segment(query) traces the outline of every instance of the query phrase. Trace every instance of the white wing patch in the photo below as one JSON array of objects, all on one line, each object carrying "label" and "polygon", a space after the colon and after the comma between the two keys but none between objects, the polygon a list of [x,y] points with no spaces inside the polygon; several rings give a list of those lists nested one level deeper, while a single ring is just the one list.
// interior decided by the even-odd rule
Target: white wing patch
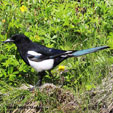
[{"label": "white wing patch", "polygon": [[64,58],[68,56],[69,55],[61,55],[61,57],[65,57]]},{"label": "white wing patch", "polygon": [[28,51],[28,54],[35,56],[41,56],[41,54],[34,51]]},{"label": "white wing patch", "polygon": [[65,52],[66,54],[65,55],[61,55],[61,57],[65,57],[64,58],[73,54],[69,54],[73,51],[67,51]]},{"label": "white wing patch", "polygon": [[69,53],[73,51],[67,51],[64,53]]}]

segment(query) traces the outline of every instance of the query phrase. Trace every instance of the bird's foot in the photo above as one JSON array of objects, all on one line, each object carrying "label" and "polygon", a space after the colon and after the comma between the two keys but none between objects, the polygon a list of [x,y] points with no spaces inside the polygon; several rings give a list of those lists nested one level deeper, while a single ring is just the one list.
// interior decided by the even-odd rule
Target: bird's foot
[{"label": "bird's foot", "polygon": [[33,87],[27,89],[31,92],[34,92],[36,87],[33,86]]},{"label": "bird's foot", "polygon": [[38,88],[40,88],[41,85],[36,85],[27,89],[31,92],[35,92]]}]

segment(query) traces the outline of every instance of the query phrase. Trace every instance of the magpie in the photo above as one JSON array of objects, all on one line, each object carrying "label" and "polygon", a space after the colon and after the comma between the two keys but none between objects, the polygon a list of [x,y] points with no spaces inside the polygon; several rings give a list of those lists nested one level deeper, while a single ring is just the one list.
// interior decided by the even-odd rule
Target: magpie
[{"label": "magpie", "polygon": [[45,74],[45,71],[49,71],[51,77],[51,69],[52,69],[62,62],[64,60],[71,57],[76,57],[90,53],[91,53],[101,50],[109,48],[109,46],[102,46],[88,49],[80,50],[75,50],[69,51],[57,49],[51,48],[49,48],[43,45],[41,45],[37,43],[31,41],[28,37],[23,34],[17,34],[13,35],[10,39],[8,39],[2,43],[12,42],[16,45],[18,50],[20,54],[20,55],[26,64],[32,67],[37,71],[39,76],[39,80],[36,85],[37,86],[41,86],[42,84],[42,80]]}]

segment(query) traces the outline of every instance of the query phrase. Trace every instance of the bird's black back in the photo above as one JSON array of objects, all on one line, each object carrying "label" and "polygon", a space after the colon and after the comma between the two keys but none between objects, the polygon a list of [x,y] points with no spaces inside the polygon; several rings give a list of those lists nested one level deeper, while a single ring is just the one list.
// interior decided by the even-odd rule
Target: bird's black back
[{"label": "bird's black back", "polygon": [[[42,54],[42,58],[45,58],[43,59],[47,58],[51,57],[49,56],[55,55],[66,52],[64,50],[60,50],[51,48],[48,48],[44,46],[37,43],[33,42],[26,37],[25,39],[22,39],[22,41],[18,42],[19,41],[15,42],[15,43],[17,47],[21,57],[22,57],[22,58],[26,63],[26,64],[30,65],[29,64],[27,57],[27,52],[30,51],[34,51],[38,53]],[[59,63],[65,59],[66,58],[57,57],[59,58],[54,58],[56,59],[54,63],[54,66],[58,65]]]}]

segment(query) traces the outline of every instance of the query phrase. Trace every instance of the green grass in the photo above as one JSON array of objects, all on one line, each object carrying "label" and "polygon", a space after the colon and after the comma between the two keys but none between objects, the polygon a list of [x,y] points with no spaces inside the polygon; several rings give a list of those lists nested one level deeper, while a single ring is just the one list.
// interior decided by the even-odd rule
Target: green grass
[{"label": "green grass", "polygon": [[[92,1],[82,0],[79,2],[72,0],[30,0],[23,1],[21,0],[1,0],[0,3],[0,41],[3,41],[17,33],[22,33],[29,37],[31,40],[47,46],[48,47],[52,47],[65,50],[78,50],[90,48],[103,45],[107,45],[107,41],[113,36],[112,34],[113,30],[112,28],[113,24],[113,2],[108,0],[107,1],[95,0]],[[52,72],[55,77],[52,81],[48,75],[46,75],[42,83],[49,83],[53,82],[53,84],[58,85],[64,84],[63,88],[72,89],[75,94],[78,92],[82,93],[86,90],[90,90],[94,88],[101,83],[102,79],[108,75],[110,66],[113,62],[112,58],[108,49],[91,54],[82,56],[78,58],[71,58],[66,60],[60,65],[64,65],[66,67],[66,71],[62,73],[58,71],[58,66]],[[25,64],[18,53],[16,46],[13,44],[8,44],[2,45],[2,42],[0,42],[0,77],[1,81],[5,81],[8,86],[14,87],[18,87],[22,84],[26,83],[34,85],[38,79],[37,74],[33,69]],[[26,92],[22,91],[22,95],[27,94],[30,96],[30,93]],[[10,102],[13,96],[6,97]],[[7,104],[4,99],[3,103],[6,109]],[[1,86],[1,90],[4,90],[4,92],[7,92],[5,88]],[[17,94],[19,95],[21,96],[21,92]],[[10,91],[12,96],[14,94]],[[23,7],[23,12],[21,11]],[[30,98],[25,97],[28,99]]]}]

